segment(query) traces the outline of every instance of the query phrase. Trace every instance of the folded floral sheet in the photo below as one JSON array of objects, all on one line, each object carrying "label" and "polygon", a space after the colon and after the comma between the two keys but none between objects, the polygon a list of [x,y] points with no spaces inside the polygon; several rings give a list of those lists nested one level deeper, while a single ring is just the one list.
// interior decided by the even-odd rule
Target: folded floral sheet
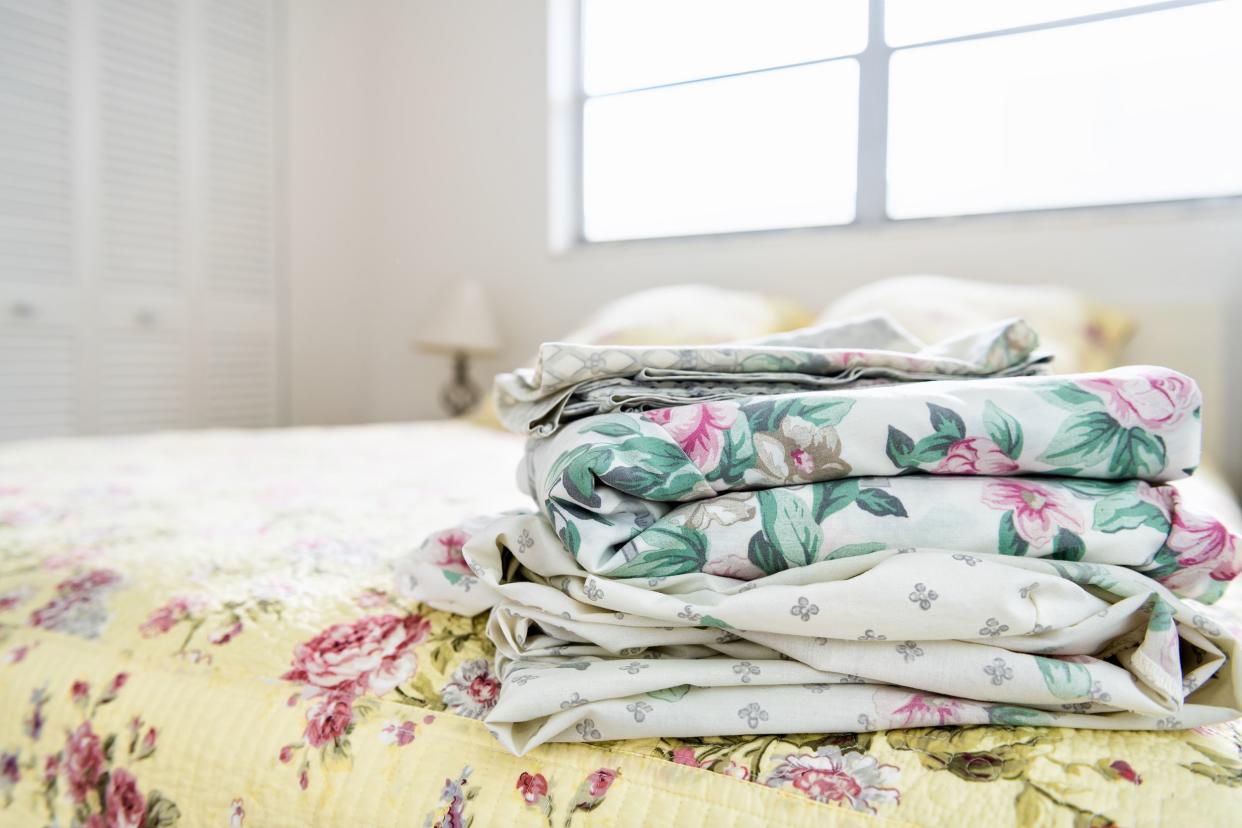
[{"label": "folded floral sheet", "polygon": [[545,343],[541,347],[534,367],[496,377],[496,391],[499,417],[511,430],[546,436],[571,419],[617,410],[641,410],[689,403],[868,383],[924,380],[948,377],[982,377],[1033,374],[1050,356],[1036,352],[1038,337],[1023,320],[1010,320],[980,331],[934,345],[922,344],[887,317],[880,315],[725,345],[674,347],[591,346],[567,343]]},{"label": "folded floral sheet", "polygon": [[521,476],[540,512],[482,519],[429,540],[403,573],[404,587],[420,600],[467,615],[492,608],[489,630],[503,687],[487,722],[509,748],[519,753],[546,741],[588,741],[643,737],[868,730],[953,723],[1033,724],[1106,729],[1182,728],[1229,720],[1242,711],[1235,641],[1207,608],[1242,567],[1237,541],[1218,521],[1186,510],[1168,481],[1183,477],[1199,463],[1199,392],[1193,381],[1167,368],[1129,367],[1092,375],[931,381],[726,399],[639,412],[617,411],[566,423],[552,438],[532,441]]}]

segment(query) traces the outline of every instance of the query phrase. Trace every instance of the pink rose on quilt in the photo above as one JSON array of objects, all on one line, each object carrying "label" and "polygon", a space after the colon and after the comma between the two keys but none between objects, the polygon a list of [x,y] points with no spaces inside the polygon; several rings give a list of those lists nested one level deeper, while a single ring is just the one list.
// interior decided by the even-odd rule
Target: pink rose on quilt
[{"label": "pink rose on quilt", "polygon": [[1176,426],[1200,405],[1201,399],[1198,389],[1192,381],[1182,375],[1170,373],[1155,373],[1144,376],[1121,379],[1108,377],[1100,377],[1079,381],[1082,388],[1102,397],[1109,413],[1125,428],[1139,426],[1151,431],[1166,431]]},{"label": "pink rose on quilt", "polygon": [[410,649],[425,637],[431,624],[420,615],[412,614],[403,618],[389,614],[364,617],[351,624],[336,624],[309,641],[299,645],[294,650],[292,668],[281,677],[289,681],[300,682],[321,691],[358,695],[365,691],[381,696],[414,674],[417,664],[416,656]]},{"label": "pink rose on quilt", "polygon": [[110,775],[107,794],[106,813],[108,828],[139,828],[143,822],[146,805],[145,799],[137,787],[137,781],[133,775],[124,768],[114,768]]},{"label": "pink rose on quilt", "polygon": [[702,767],[696,757],[694,749],[690,747],[682,747],[672,750],[672,759],[674,763],[697,768]]},{"label": "pink rose on quilt", "polygon": [[604,797],[619,775],[616,769],[600,768],[588,776],[585,782],[590,796],[598,798]]},{"label": "pink rose on quilt", "polygon": [[482,658],[467,661],[456,670],[450,680],[441,690],[442,701],[460,715],[477,719],[483,718],[496,704],[500,689],[500,681],[491,671],[487,660]]},{"label": "pink rose on quilt", "polygon": [[1217,520],[1178,510],[1174,515],[1169,535],[1166,542],[1167,546],[1178,554],[1178,564],[1183,567],[1211,567],[1211,577],[1216,580],[1227,581],[1236,577],[1242,570],[1242,557],[1239,553],[1237,537],[1228,531],[1224,525]]},{"label": "pink rose on quilt", "polygon": [[151,612],[147,619],[139,627],[141,634],[145,637],[154,637],[168,632],[177,623],[202,610],[205,602],[200,596],[179,596],[171,599],[167,603]]},{"label": "pink rose on quilt", "polygon": [[745,781],[749,779],[750,773],[749,768],[734,761],[730,760],[727,766],[720,770],[721,774]]},{"label": "pink rose on quilt", "polygon": [[810,798],[819,802],[846,805],[857,811],[875,813],[877,804],[896,804],[900,802],[900,793],[892,785],[900,771],[896,766],[879,763],[874,757],[858,752],[843,753],[837,746],[823,746],[813,754],[788,754],[766,781],[767,786],[778,787],[786,783]]},{"label": "pink rose on quilt", "polygon": [[469,539],[469,535],[460,529],[454,529],[432,536],[428,541],[435,557],[434,564],[441,568],[467,575],[472,574],[461,550]]},{"label": "pink rose on quilt", "polygon": [[992,440],[980,437],[971,437],[956,441],[950,446],[946,455],[934,470],[937,474],[1006,475],[1016,472],[1019,466],[1014,460],[1002,452]]},{"label": "pink rose on quilt", "polygon": [[737,409],[730,405],[721,403],[701,403],[649,411],[642,414],[643,418],[659,425],[673,438],[698,469],[705,474],[715,469],[720,462],[724,441],[724,434],[732,427],[737,415]]},{"label": "pink rose on quilt", "polygon": [[352,695],[333,693],[320,698],[306,713],[308,723],[305,731],[307,740],[312,747],[319,747],[342,736],[352,721]]},{"label": "pink rose on quilt", "polygon": [[961,722],[961,709],[964,704],[961,700],[918,693],[913,693],[905,704],[893,710],[893,715],[905,714],[904,726],[943,725]]},{"label": "pink rose on quilt", "polygon": [[1046,487],[1033,483],[1013,479],[993,481],[986,486],[981,501],[991,508],[1002,510],[1012,510],[1015,531],[1021,538],[1037,548],[1044,547],[1051,542],[1058,529],[1065,529],[1080,535],[1084,530],[1083,521],[1074,504]]},{"label": "pink rose on quilt", "polygon": [[517,779],[516,788],[524,802],[528,805],[536,805],[545,797],[548,791],[548,783],[543,774],[537,773],[533,775],[527,772],[522,772]]},{"label": "pink rose on quilt", "polygon": [[387,722],[383,727],[379,735],[380,741],[387,745],[401,747],[408,745],[416,738],[416,724],[408,720],[399,721],[394,719]]},{"label": "pink rose on quilt", "polygon": [[63,769],[66,775],[69,791],[74,802],[80,803],[84,802],[88,793],[93,790],[104,767],[105,761],[99,737],[92,730],[90,721],[83,723],[67,737],[64,753]]}]

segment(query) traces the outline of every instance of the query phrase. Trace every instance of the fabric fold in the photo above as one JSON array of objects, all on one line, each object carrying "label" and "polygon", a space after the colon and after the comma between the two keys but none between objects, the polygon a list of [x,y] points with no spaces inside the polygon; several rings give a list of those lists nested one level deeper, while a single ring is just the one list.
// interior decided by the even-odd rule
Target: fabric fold
[{"label": "fabric fold", "polygon": [[1022,319],[1014,319],[930,346],[916,340],[884,314],[726,345],[663,347],[633,347],[552,342],[541,345],[534,367],[499,375],[494,383],[499,419],[511,430],[547,437],[563,424],[578,418],[620,409],[637,410],[757,395],[851,386],[863,382],[901,382],[938,379],[948,376],[985,377],[1036,373],[1051,356],[1037,352],[1038,337]]}]

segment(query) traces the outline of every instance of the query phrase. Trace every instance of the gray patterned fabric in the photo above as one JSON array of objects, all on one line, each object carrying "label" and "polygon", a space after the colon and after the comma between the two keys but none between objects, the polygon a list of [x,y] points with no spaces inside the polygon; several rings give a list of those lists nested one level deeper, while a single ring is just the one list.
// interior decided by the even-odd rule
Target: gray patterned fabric
[{"label": "gray patterned fabric", "polygon": [[931,346],[920,342],[884,315],[814,327],[745,342],[692,347],[645,347],[593,346],[554,342],[542,344],[534,367],[499,375],[494,386],[499,417],[509,429],[547,437],[565,422],[586,416],[620,410],[645,410],[688,403],[851,386],[940,379],[1027,375],[1039,372],[1051,356],[1037,352],[1038,336],[1023,320],[1014,319]]}]

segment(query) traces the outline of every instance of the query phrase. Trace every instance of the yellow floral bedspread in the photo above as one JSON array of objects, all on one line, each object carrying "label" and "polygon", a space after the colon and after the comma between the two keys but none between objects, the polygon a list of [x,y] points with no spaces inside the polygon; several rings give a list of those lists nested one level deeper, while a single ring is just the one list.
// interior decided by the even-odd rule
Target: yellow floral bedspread
[{"label": "yellow floral bedspread", "polygon": [[1001,727],[918,729],[869,734],[641,741],[597,745],[549,745],[519,759],[502,750],[479,720],[492,707],[497,689],[480,623],[403,603],[391,594],[396,562],[430,532],[473,514],[524,506],[510,474],[522,452],[520,440],[460,423],[338,429],[200,433],[18,444],[0,450],[0,825],[120,828],[169,826],[608,825],[1066,825],[1235,824],[1242,802],[1242,732],[1234,725],[1177,733],[1120,733]]}]

